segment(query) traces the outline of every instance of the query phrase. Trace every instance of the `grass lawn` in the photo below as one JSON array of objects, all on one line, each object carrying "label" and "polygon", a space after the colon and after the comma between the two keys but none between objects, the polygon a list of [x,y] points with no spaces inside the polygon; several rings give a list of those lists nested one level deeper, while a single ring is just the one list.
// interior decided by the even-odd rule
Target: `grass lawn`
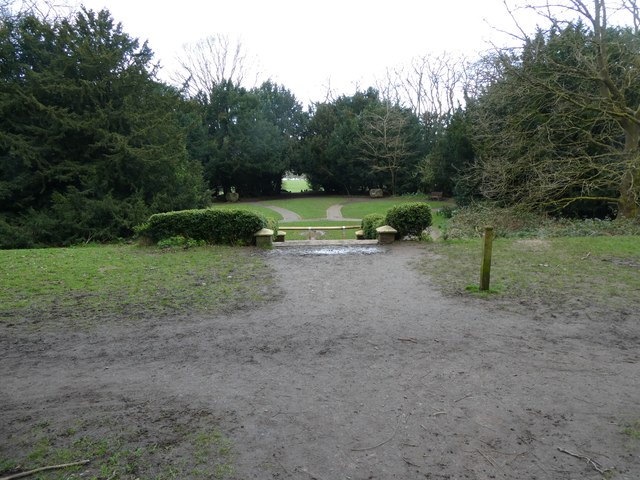
[{"label": "grass lawn", "polygon": [[427,196],[423,198],[417,197],[394,197],[396,198],[375,199],[365,202],[355,202],[345,205],[342,209],[342,215],[347,218],[362,218],[367,215],[375,213],[384,214],[393,206],[402,203],[426,201],[430,205],[432,209],[440,208],[445,205],[451,205],[450,203],[437,201],[427,201]]},{"label": "grass lawn", "polygon": [[296,193],[310,190],[311,188],[307,181],[303,179],[285,179],[282,184],[282,188],[287,191],[292,193]]},{"label": "grass lawn", "polygon": [[[216,203],[210,208],[219,209],[234,209],[245,210],[261,214],[267,218],[271,218],[277,220],[284,218],[280,214],[268,208],[262,206],[245,203]],[[265,204],[272,204],[269,202],[265,202]]]},{"label": "grass lawn", "polygon": [[[640,237],[634,236],[606,237],[593,237],[538,239],[495,239],[493,245],[491,287],[502,297],[524,299],[534,298],[550,304],[582,299],[614,308],[636,309],[640,303]],[[482,244],[480,239],[450,241],[432,245],[434,255],[422,263],[421,268],[431,276],[450,293],[459,293],[471,286],[478,286]]]},{"label": "grass lawn", "polygon": [[[359,229],[361,223],[357,221],[340,221],[320,220],[318,221],[292,222],[280,222],[278,227],[289,226],[300,226],[300,225],[316,227],[321,226],[358,226],[358,229],[346,229],[344,233],[345,237],[344,238],[348,240],[356,240],[355,231]],[[324,230],[324,234],[316,237],[317,240],[339,240],[343,239],[343,234],[342,230]],[[288,230],[286,236],[286,240],[306,240],[308,237],[308,233],[306,232],[296,230],[292,231]]]},{"label": "grass lawn", "polygon": [[264,205],[272,205],[290,210],[298,214],[304,219],[326,218],[326,212],[327,208],[335,204],[348,202],[351,198],[342,196],[320,196],[318,197],[313,197],[286,199],[278,200],[264,201]]},{"label": "grass lawn", "polygon": [[0,277],[0,321],[41,320],[73,318],[75,323],[86,322],[89,326],[95,318],[118,316],[126,312],[127,318],[194,311],[215,313],[241,305],[262,301],[268,297],[269,275],[268,268],[259,258],[251,256],[248,249],[214,246],[189,249],[173,249],[163,250],[153,247],[140,247],[128,245],[106,245],[74,248],[61,248],[22,250],[0,250],[0,263],[3,267]]}]

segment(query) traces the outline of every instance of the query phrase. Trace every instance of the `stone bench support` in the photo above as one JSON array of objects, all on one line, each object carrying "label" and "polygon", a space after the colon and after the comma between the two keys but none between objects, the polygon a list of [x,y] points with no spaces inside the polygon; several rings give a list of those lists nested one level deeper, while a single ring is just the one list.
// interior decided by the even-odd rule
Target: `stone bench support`
[{"label": "stone bench support", "polygon": [[386,225],[376,228],[377,235],[379,244],[390,244],[394,242],[397,231],[390,226]]},{"label": "stone bench support", "polygon": [[273,234],[274,234],[273,230],[263,228],[254,234],[256,246],[263,248],[268,248],[272,246]]}]

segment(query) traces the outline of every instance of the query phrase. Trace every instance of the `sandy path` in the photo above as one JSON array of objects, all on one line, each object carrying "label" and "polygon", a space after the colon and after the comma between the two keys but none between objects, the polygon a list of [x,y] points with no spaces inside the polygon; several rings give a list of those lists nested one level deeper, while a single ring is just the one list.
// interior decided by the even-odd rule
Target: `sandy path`
[{"label": "sandy path", "polygon": [[[590,456],[606,467],[617,467],[616,479],[640,479],[639,445],[620,433],[624,424],[640,417],[640,383],[637,321],[588,317],[588,312],[519,314],[487,309],[485,302],[442,297],[411,265],[429,253],[423,246],[396,244],[371,255],[313,255],[307,250],[285,249],[262,253],[276,273],[282,294],[278,300],[254,310],[209,318],[203,317],[105,326],[89,333],[73,331],[36,335],[3,328],[0,349],[2,387],[0,425],[9,435],[0,440],[0,453],[5,456],[15,447],[10,435],[20,431],[27,415],[32,423],[48,415],[61,422],[111,411],[120,412],[121,421],[137,422],[142,427],[167,428],[184,418],[195,423],[193,411],[214,416],[234,444],[237,479],[578,479],[601,479],[601,475],[584,461],[559,452],[558,447]],[[170,408],[180,415],[159,415]]]}]

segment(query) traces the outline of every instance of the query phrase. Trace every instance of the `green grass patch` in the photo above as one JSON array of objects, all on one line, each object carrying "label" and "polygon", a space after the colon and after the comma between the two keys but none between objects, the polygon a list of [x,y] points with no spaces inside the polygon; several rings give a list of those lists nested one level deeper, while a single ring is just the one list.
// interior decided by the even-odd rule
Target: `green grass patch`
[{"label": "green grass patch", "polygon": [[[350,240],[356,240],[355,233],[359,228],[361,222],[355,221],[341,221],[319,220],[313,221],[291,222],[280,222],[279,227],[288,226],[301,226],[301,225],[314,227],[329,226],[358,226],[358,229],[346,229],[344,232],[344,238]],[[318,229],[325,233],[322,235],[317,235],[316,240],[338,240],[343,239],[343,234],[342,230],[324,230]],[[308,239],[309,232],[294,230],[295,231],[287,230],[286,240],[304,240]]]},{"label": "green grass patch", "polygon": [[4,266],[0,275],[0,321],[7,322],[45,320],[55,318],[73,319],[74,326],[84,322],[91,322],[97,318],[125,315],[129,318],[143,316],[195,312],[218,312],[248,303],[265,301],[269,296],[269,272],[265,263],[246,249],[218,246],[178,249],[145,248],[128,245],[107,245],[73,248],[62,248],[0,251],[0,263]]},{"label": "green grass patch", "polygon": [[[236,473],[233,464],[233,443],[217,430],[201,430],[194,433],[180,436],[181,440],[179,445],[168,444],[163,446],[145,441],[137,441],[127,437],[107,435],[97,438],[87,435],[70,435],[64,432],[57,435],[49,429],[36,428],[31,431],[31,445],[22,459],[0,460],[0,475],[4,476],[49,466],[73,463],[88,460],[86,464],[35,473],[29,477],[38,480],[60,480],[72,478],[86,478],[90,480],[125,478],[153,478],[158,480],[187,478],[223,480],[231,477]],[[174,447],[178,454],[174,458]]]},{"label": "green grass patch", "polygon": [[[493,245],[491,287],[500,293],[495,297],[522,299],[534,298],[544,303],[557,304],[569,300],[574,300],[615,309],[637,309],[640,287],[640,237],[634,236],[614,237],[583,237],[538,239],[495,239]],[[422,262],[421,268],[432,277],[449,293],[466,292],[469,285],[478,285],[482,250],[481,239],[469,240],[459,240],[433,244],[430,257]]]},{"label": "green grass patch", "polygon": [[[254,212],[262,215],[267,218],[270,218],[276,220],[281,220],[283,217],[278,213],[270,209],[263,206],[255,205],[247,203],[217,203],[209,208],[218,209],[233,209],[244,210]],[[270,202],[264,202],[270,204]]]},{"label": "green grass patch", "polygon": [[640,420],[638,420],[624,429],[622,433],[627,436],[631,438],[636,440],[640,440]]},{"label": "green grass patch", "polygon": [[425,201],[429,204],[432,210],[440,208],[444,205],[449,205],[451,203],[435,201],[427,201],[428,197],[421,197],[410,196],[406,197],[398,197],[378,199],[372,199],[367,201],[357,202],[352,202],[345,205],[342,209],[342,215],[347,218],[362,218],[366,215],[374,213],[385,214],[392,207],[399,204]]},{"label": "green grass patch", "polygon": [[287,191],[293,193],[297,193],[311,190],[311,187],[308,182],[304,179],[285,179],[282,183],[282,188]]},{"label": "green grass patch", "polygon": [[328,196],[320,196],[316,197],[297,198],[265,201],[264,205],[271,205],[290,210],[298,214],[304,219],[326,218],[326,212],[327,208],[335,204],[344,203],[349,201],[349,197]]}]

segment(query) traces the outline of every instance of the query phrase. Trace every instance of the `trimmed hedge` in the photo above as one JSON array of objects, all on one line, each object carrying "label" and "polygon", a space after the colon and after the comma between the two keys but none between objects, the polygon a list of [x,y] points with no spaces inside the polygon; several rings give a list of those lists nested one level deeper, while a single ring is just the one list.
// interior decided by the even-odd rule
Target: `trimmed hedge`
[{"label": "trimmed hedge", "polygon": [[374,213],[366,215],[363,219],[361,223],[361,227],[363,231],[365,239],[376,239],[377,235],[376,228],[385,225],[385,216],[381,214]]},{"label": "trimmed hedge", "polygon": [[386,224],[392,227],[398,231],[397,238],[402,238],[408,235],[420,236],[424,230],[432,224],[432,218],[431,209],[427,203],[413,202],[415,203],[407,203],[396,205],[388,210],[386,216]]},{"label": "trimmed hedge", "polygon": [[267,226],[267,221],[265,217],[259,214],[244,210],[202,209],[204,210],[190,210],[153,214],[146,223],[137,227],[136,231],[140,236],[148,238],[155,243],[164,239],[179,236],[195,240],[202,240],[211,244],[239,244],[250,245],[254,240],[254,233]]}]

